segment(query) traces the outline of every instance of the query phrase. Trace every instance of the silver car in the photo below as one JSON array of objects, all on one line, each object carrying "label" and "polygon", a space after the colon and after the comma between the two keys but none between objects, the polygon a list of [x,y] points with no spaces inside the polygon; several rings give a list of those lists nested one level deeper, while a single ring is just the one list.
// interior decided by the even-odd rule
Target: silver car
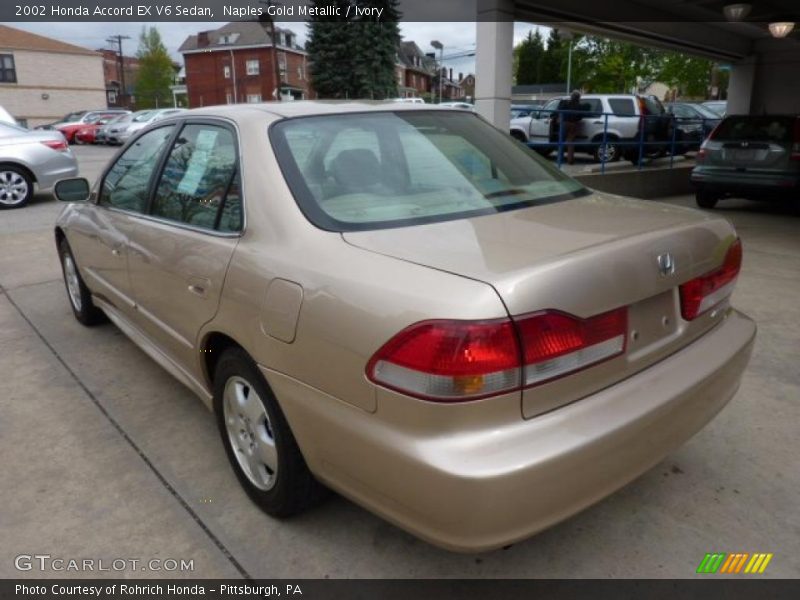
[{"label": "silver car", "polygon": [[134,113],[132,120],[121,130],[110,135],[108,139],[120,144],[124,143],[136,133],[153,123],[157,121],[185,111],[187,109],[173,108],[161,109],[145,110]]},{"label": "silver car", "polygon": [[76,158],[71,152],[63,135],[57,131],[31,131],[16,125],[0,122],[0,208],[19,208],[28,203],[36,188],[40,191],[52,188],[58,179],[77,176],[78,168]]}]

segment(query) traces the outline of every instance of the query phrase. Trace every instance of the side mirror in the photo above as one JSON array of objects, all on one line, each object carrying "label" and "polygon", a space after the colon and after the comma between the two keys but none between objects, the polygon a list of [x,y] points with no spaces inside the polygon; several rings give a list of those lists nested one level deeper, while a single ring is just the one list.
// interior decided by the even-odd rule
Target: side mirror
[{"label": "side mirror", "polygon": [[88,200],[91,192],[89,183],[86,178],[71,178],[67,179],[63,179],[57,182],[54,188],[54,192],[57,199],[64,202],[80,202]]}]

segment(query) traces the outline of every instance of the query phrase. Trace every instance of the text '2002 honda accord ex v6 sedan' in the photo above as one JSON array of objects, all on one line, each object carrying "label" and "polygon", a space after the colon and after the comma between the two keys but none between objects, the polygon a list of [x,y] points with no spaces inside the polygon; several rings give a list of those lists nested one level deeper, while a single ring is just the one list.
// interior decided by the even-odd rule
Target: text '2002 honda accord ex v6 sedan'
[{"label": "text '2002 honda accord ex v6 sedan'", "polygon": [[743,253],[735,231],[726,220],[697,211],[591,192],[471,112],[405,104],[295,102],[197,109],[157,123],[139,133],[111,163],[92,190],[82,178],[60,181],[57,196],[71,202],[59,217],[55,231],[69,299],[77,319],[88,326],[106,316],[214,409],[231,465],[249,496],[269,514],[283,517],[308,508],[330,487],[412,533],[451,550],[474,551],[496,548],[528,536],[587,507],[643,473],[704,426],[734,395],[753,346],[755,323],[728,305]]}]

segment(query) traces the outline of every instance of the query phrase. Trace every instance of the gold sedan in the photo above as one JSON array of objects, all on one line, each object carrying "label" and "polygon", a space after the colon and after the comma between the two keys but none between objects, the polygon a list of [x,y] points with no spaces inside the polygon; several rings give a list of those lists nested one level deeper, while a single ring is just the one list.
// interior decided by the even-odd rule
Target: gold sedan
[{"label": "gold sedan", "polygon": [[271,516],[288,516],[315,504],[329,487],[428,541],[460,552],[492,549],[525,538],[587,507],[643,473],[702,428],[734,396],[751,353],[756,327],[728,304],[742,260],[741,244],[728,221],[702,212],[592,192],[472,113],[407,104],[297,102],[198,109],[160,122],[143,131],[123,149],[92,188],[82,178],[60,181],[56,193],[67,204],[54,233],[75,318],[88,326],[107,318],[214,410],[232,467],[250,497]]}]

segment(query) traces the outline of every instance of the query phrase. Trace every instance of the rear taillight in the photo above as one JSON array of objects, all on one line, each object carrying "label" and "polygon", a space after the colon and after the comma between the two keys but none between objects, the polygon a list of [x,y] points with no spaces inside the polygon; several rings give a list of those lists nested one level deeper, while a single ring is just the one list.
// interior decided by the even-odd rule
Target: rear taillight
[{"label": "rear taillight", "polygon": [[689,281],[680,286],[681,313],[684,319],[690,321],[717,305],[732,293],[741,266],[742,256],[742,249],[741,242],[737,239],[729,248],[725,256],[722,266],[710,272]]},{"label": "rear taillight", "polygon": [[513,325],[509,319],[490,321],[428,321],[415,324],[401,332],[384,345],[372,358],[367,367],[367,376],[374,382],[418,397],[442,401],[468,400],[495,394],[518,388],[520,384],[520,353]]},{"label": "rear taillight", "polygon": [[513,320],[506,319],[487,321],[427,321],[416,324],[401,332],[384,345],[367,364],[367,376],[373,382],[419,398],[443,402],[456,402],[487,397],[533,385],[576,371],[624,352],[627,324],[627,309],[623,308],[587,319],[580,319],[563,313],[547,311]]},{"label": "rear taillight", "polygon": [[791,152],[790,157],[791,160],[800,160],[800,117],[796,117],[794,124],[793,135],[793,140]]},{"label": "rear taillight", "polygon": [[516,321],[523,349],[524,361],[524,385],[534,385],[584,368],[622,353],[625,347],[627,327],[627,308],[622,308],[586,319],[582,319],[559,312],[545,312],[520,319]]},{"label": "rear taillight", "polygon": [[42,141],[41,143],[46,146],[54,150],[63,152],[68,150],[68,145],[66,140],[62,140]]}]

